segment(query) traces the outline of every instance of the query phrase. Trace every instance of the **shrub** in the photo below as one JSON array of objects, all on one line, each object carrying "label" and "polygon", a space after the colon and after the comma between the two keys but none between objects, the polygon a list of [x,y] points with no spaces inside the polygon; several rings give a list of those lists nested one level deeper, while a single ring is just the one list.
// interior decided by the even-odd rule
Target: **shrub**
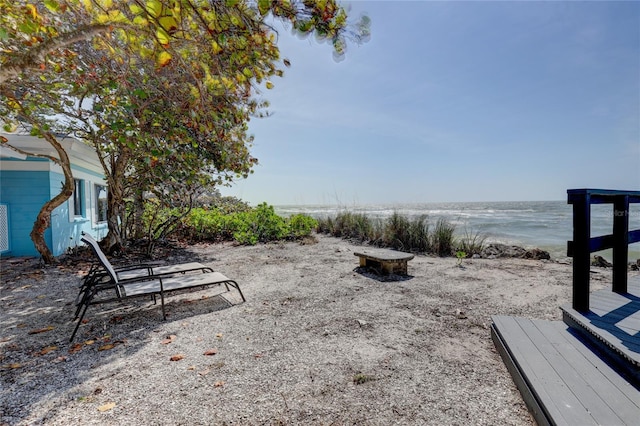
[{"label": "shrub", "polygon": [[291,216],[288,220],[289,232],[289,237],[294,239],[301,238],[305,237],[310,235],[313,230],[317,228],[318,224],[317,220],[307,215],[303,214],[296,214]]},{"label": "shrub", "polygon": [[288,228],[285,219],[276,214],[273,207],[263,203],[251,211],[237,214],[239,221],[239,227],[233,234],[234,239],[242,244],[248,244],[252,245],[258,242],[266,242],[283,239],[288,235]]}]

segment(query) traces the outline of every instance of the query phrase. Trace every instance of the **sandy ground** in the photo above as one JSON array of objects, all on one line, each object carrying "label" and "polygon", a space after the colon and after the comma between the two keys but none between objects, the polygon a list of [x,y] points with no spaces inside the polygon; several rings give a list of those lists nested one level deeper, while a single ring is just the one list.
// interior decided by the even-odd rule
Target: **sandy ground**
[{"label": "sandy ground", "polygon": [[[162,322],[159,306],[143,299],[135,303],[92,306],[73,344],[67,341],[73,329],[74,298],[86,263],[79,257],[55,267],[37,268],[35,262],[11,263],[4,259],[0,292],[0,424],[100,425],[471,425],[530,425],[534,423],[490,338],[491,316],[501,314],[560,321],[560,305],[571,302],[571,268],[568,263],[512,259],[467,259],[459,266],[456,259],[419,256],[409,262],[409,278],[388,282],[356,268],[359,259],[352,254],[359,247],[332,237],[318,236],[315,244],[285,243],[240,247],[229,244],[197,245],[168,257],[166,262],[201,261],[237,281],[248,300],[242,304],[237,292],[222,293],[218,287],[171,297],[167,306],[169,318]],[[592,290],[608,285],[611,273],[603,268],[592,272]]]}]

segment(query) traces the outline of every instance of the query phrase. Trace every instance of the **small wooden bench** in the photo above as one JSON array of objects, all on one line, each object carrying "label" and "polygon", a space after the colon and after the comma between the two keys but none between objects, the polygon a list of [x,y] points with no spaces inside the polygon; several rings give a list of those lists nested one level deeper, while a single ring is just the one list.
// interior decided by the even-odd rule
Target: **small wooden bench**
[{"label": "small wooden bench", "polygon": [[360,267],[367,267],[375,269],[381,274],[385,275],[393,273],[403,275],[407,275],[407,262],[415,257],[413,254],[393,250],[374,248],[367,248],[354,252],[354,255],[359,256],[360,263]]}]

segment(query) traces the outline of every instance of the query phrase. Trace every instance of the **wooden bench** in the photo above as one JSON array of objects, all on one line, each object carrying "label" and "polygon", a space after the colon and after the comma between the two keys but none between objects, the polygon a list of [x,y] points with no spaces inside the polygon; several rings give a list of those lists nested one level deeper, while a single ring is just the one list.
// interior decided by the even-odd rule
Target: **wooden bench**
[{"label": "wooden bench", "polygon": [[392,250],[375,248],[367,248],[354,252],[354,255],[359,256],[360,263],[360,267],[368,267],[373,269],[384,275],[393,274],[407,275],[407,262],[415,257],[413,254],[396,251]]}]

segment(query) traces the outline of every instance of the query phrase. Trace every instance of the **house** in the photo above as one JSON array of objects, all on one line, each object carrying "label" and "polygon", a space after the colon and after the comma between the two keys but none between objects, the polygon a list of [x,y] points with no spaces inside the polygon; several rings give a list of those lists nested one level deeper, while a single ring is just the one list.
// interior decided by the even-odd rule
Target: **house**
[{"label": "house", "polygon": [[[0,256],[40,256],[29,236],[37,216],[42,206],[61,191],[64,181],[63,169],[53,162],[45,158],[21,154],[0,144]],[[55,257],[80,244],[80,238],[82,231],[88,233],[98,240],[107,234],[106,214],[107,208],[107,188],[102,167],[94,149],[81,141],[70,137],[59,137],[58,141],[63,145],[70,159],[75,188],[73,196],[52,212],[50,228],[45,231],[45,241]],[[8,144],[32,154],[44,154],[57,157],[54,148],[43,139],[31,136],[25,131],[13,133],[0,133],[0,137],[7,138]]]}]

